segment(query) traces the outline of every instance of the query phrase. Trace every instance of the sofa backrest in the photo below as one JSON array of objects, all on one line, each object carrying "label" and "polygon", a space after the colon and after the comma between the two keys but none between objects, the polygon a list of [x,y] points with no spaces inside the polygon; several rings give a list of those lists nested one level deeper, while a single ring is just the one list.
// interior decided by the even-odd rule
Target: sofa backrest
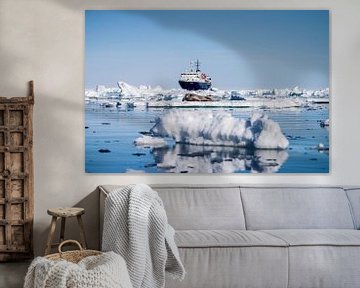
[{"label": "sofa backrest", "polygon": [[239,187],[201,186],[151,186],[156,190],[163,201],[165,209],[167,213],[169,223],[177,230],[242,230],[246,229]]},{"label": "sofa backrest", "polygon": [[330,187],[319,188],[319,187],[241,187],[241,194],[247,230],[278,229],[355,229],[352,212],[346,193],[342,188]]},{"label": "sofa backrest", "polygon": [[[275,187],[271,186],[263,187],[257,187],[230,185],[226,186],[208,185],[183,185],[150,185],[153,189],[157,191],[163,202],[169,222],[176,230],[232,230],[293,229],[360,229],[360,188],[354,189],[344,189],[340,187]],[[122,187],[110,185],[101,187],[106,193],[110,193],[116,188]]]}]

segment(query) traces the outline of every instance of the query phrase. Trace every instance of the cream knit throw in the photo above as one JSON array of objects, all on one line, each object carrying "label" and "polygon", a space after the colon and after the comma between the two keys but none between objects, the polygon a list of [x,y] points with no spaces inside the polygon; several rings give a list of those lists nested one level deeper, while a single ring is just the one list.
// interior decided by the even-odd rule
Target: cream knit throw
[{"label": "cream knit throw", "polygon": [[149,186],[143,184],[139,184],[112,191],[105,201],[105,206],[104,225],[102,247],[102,251],[113,251],[121,255],[126,261],[132,284],[134,288],[161,288],[165,286],[165,269],[173,278],[181,280],[184,278],[185,272],[179,256],[178,249],[174,241],[174,229],[168,224],[166,213],[164,209],[162,201],[156,191],[152,190]]},{"label": "cream knit throw", "polygon": [[24,288],[87,288],[91,287],[106,288],[132,288],[132,287],[124,259],[120,256],[112,252],[104,253],[102,255],[86,257],[77,264],[69,262],[63,260],[57,261],[50,260],[43,257],[37,257],[31,264],[25,278]]}]

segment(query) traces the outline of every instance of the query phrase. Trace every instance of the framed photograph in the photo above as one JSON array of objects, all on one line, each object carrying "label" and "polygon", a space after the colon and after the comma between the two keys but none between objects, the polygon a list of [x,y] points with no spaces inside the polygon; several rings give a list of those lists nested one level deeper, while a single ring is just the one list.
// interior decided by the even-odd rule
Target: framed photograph
[{"label": "framed photograph", "polygon": [[329,82],[329,10],[221,10],[121,11],[87,10],[85,14],[86,29],[85,102],[85,168],[87,173],[328,173],[330,153],[329,130],[330,123],[329,108],[330,95]]}]

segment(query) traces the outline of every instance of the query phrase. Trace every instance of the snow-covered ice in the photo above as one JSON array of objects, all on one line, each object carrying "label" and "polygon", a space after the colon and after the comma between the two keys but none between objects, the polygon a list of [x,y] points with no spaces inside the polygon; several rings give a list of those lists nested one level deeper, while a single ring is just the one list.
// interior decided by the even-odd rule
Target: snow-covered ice
[{"label": "snow-covered ice", "polygon": [[163,92],[165,90],[158,86],[157,86],[153,88],[151,86],[141,85],[139,87],[133,86],[124,82],[118,82],[119,92],[120,90],[120,96],[123,98],[145,98],[151,96],[157,95]]},{"label": "snow-covered ice", "polygon": [[323,127],[329,127],[330,125],[330,120],[328,119],[325,120],[320,122],[320,126]]},{"label": "snow-covered ice", "polygon": [[178,143],[208,146],[227,146],[242,147],[262,149],[287,149],[289,142],[281,130],[279,124],[272,120],[262,113],[254,113],[251,118],[246,120],[233,117],[230,113],[226,112],[172,110],[156,119],[156,123],[151,130],[154,136],[161,137],[171,137]]},{"label": "snow-covered ice", "polygon": [[[245,108],[249,107],[263,109],[286,109],[321,104],[329,104],[329,89],[308,90],[297,87],[280,89],[260,89],[224,90],[213,88],[208,90],[192,91],[191,93],[201,96],[209,96],[213,101],[204,102],[190,101],[182,101],[184,97],[189,91],[179,88],[166,89],[159,86],[152,87],[147,85],[134,86],[122,81],[118,83],[118,87],[113,87],[109,88],[99,84],[95,89],[85,89],[85,98],[86,102],[96,102],[100,104],[105,101],[110,102],[114,102],[114,107],[118,101],[125,107],[130,103],[134,104],[134,107],[163,108],[180,108],[193,107],[216,108],[222,107],[223,108]],[[232,95],[238,95],[238,97],[232,97]]]},{"label": "snow-covered ice", "polygon": [[106,88],[105,86],[101,85],[96,85],[98,86],[94,89],[86,89],[85,92],[85,99],[89,100],[90,99],[96,100],[97,99],[118,99],[119,97],[120,92],[119,88],[114,87],[110,88]]},{"label": "snow-covered ice", "polygon": [[275,99],[257,98],[250,98],[250,99],[238,101],[225,100],[221,101],[196,102],[194,101],[150,101],[147,103],[147,107],[152,108],[178,108],[195,107],[220,108],[218,107],[227,108],[246,108],[251,107],[255,108],[272,109],[290,108],[297,107],[301,107],[305,102],[299,99],[279,98]]},{"label": "snow-covered ice", "polygon": [[138,146],[157,147],[162,147],[167,145],[167,143],[163,138],[148,136],[149,135],[144,135],[134,140],[134,144]]},{"label": "snow-covered ice", "polygon": [[326,147],[323,143],[319,143],[316,148],[317,148],[318,151],[328,151],[329,149],[329,147]]}]

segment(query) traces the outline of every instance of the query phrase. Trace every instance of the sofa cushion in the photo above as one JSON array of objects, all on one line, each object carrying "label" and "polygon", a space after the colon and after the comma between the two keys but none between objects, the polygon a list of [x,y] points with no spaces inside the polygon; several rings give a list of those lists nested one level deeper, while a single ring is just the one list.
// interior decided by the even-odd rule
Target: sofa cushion
[{"label": "sofa cushion", "polygon": [[325,245],[334,246],[360,246],[360,231],[356,230],[340,229],[301,229],[299,230],[261,230],[263,232],[278,238],[286,242],[290,246],[321,246]]},{"label": "sofa cushion", "polygon": [[302,288],[307,287],[330,288],[335,288],[344,287],[355,288],[359,287],[360,279],[360,231],[356,230],[340,229],[335,230],[331,229],[318,229],[316,230],[268,230],[264,232],[283,240],[289,244],[289,288]]},{"label": "sofa cushion", "polygon": [[350,202],[354,218],[356,229],[360,229],[360,188],[349,188],[351,189],[346,189],[346,193]]},{"label": "sofa cushion", "polygon": [[176,244],[180,247],[235,247],[270,246],[274,246],[287,247],[288,245],[286,242],[278,238],[263,232],[257,231],[231,230],[183,230],[181,231],[176,231],[175,238]]},{"label": "sofa cushion", "polygon": [[360,249],[356,246],[293,246],[288,248],[289,250],[289,288],[338,288],[342,287],[351,288],[360,288]]},{"label": "sofa cushion", "polygon": [[186,271],[186,275],[184,281],[179,281],[173,280],[170,276],[166,280],[166,288],[226,288],[230,287],[237,288],[243,287],[252,288],[287,288],[288,280],[288,247],[211,247],[207,248],[179,248],[180,257],[184,266]]},{"label": "sofa cushion", "polygon": [[[177,230],[194,230],[198,229],[209,230],[215,229],[224,230],[230,229],[239,230],[245,230],[245,223],[240,194],[240,188],[234,185],[226,186],[218,186],[214,185],[210,186],[198,185],[151,185],[152,188],[157,191],[163,202],[167,215],[169,223]],[[106,194],[125,186],[117,185],[102,185],[101,188]]]},{"label": "sofa cushion", "polygon": [[159,187],[153,186],[154,190],[156,190],[163,201],[168,218],[169,223],[177,230],[225,230],[229,229],[240,230],[245,229],[245,222],[243,213],[239,187],[207,187],[203,186],[199,187]]},{"label": "sofa cushion", "polygon": [[348,199],[345,192],[342,188],[324,188],[302,187],[291,188],[279,187],[245,188],[241,187],[241,195],[243,203],[247,229],[252,230],[281,229],[354,229],[354,224]]}]

